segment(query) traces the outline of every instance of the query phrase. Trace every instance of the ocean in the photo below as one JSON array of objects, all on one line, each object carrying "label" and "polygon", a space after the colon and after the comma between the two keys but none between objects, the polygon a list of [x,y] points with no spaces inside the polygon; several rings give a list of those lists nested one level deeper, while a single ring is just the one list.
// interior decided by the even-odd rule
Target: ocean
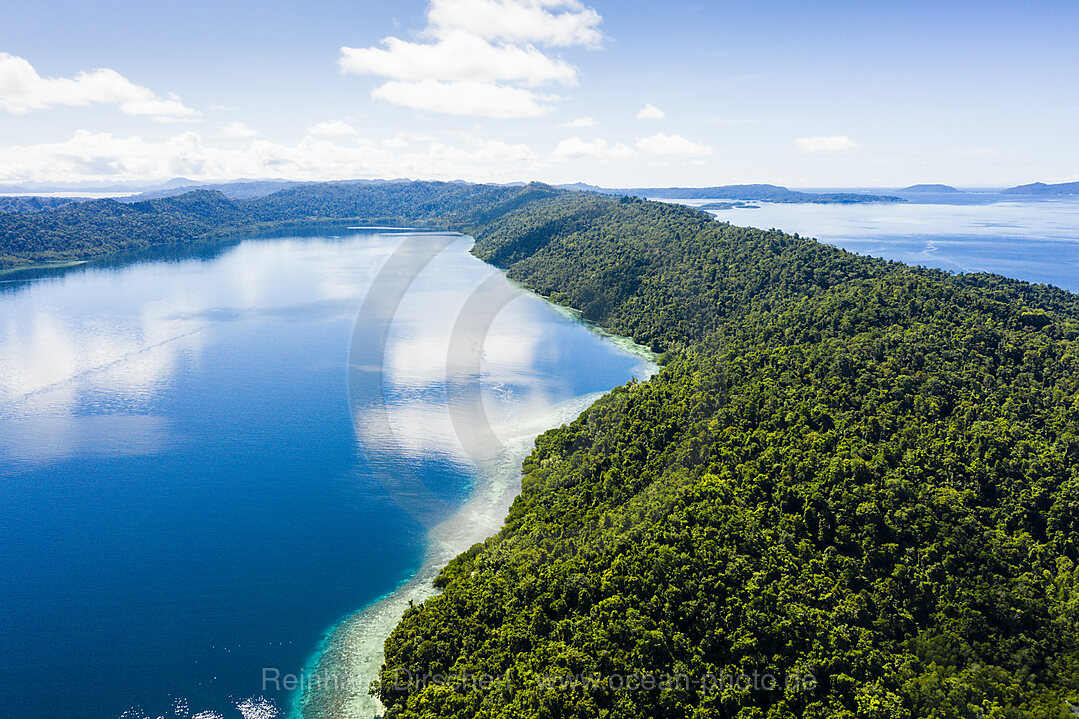
[{"label": "ocean", "polygon": [[[642,356],[510,283],[467,252],[472,240],[457,236],[355,230],[342,236],[263,238],[204,252],[88,266],[0,283],[0,712],[0,717],[47,719],[139,717],[277,717],[318,705],[284,682],[265,681],[320,665],[326,649],[341,654],[340,628],[355,625],[356,612],[424,591],[424,569],[495,531],[512,496],[520,460],[536,434],[571,418],[600,393],[652,370]],[[392,617],[365,634],[351,633],[349,643],[377,654]],[[490,317],[481,312],[492,297],[502,309]]]}]

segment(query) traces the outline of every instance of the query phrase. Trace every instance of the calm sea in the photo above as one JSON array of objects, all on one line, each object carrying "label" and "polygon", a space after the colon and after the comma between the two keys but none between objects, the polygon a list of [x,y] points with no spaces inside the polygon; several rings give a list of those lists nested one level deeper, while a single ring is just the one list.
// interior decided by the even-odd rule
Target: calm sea
[{"label": "calm sea", "polygon": [[[467,254],[468,238],[364,231],[341,236],[255,239],[201,254],[89,267],[0,285],[0,717],[47,719],[138,717],[268,717],[285,715],[297,695],[263,683],[266,666],[288,674],[311,664],[327,634],[345,618],[407,581],[424,562],[428,531],[467,501],[480,478],[475,455],[459,435],[477,428],[507,438],[551,426],[551,409],[582,401],[648,371],[647,362],[537,298],[491,278],[495,271]],[[492,289],[510,302],[483,329],[475,366],[446,360],[455,326]]]},{"label": "calm sea", "polygon": [[[900,204],[820,205],[756,203],[757,209],[742,208],[713,212],[719,219],[737,225],[767,229],[774,228],[809,237],[858,253],[959,272],[992,272],[1033,282],[1050,284],[1073,291],[1079,291],[1079,198],[1032,200],[988,192],[966,192],[962,193],[902,195],[910,201]],[[685,205],[698,206],[709,200],[684,201]],[[880,189],[859,191],[882,193]]]}]

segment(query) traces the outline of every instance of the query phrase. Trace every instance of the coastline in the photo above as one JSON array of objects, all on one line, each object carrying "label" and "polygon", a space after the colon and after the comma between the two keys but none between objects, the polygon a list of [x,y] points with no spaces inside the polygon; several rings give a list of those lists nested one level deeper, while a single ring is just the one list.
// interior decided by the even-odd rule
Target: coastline
[{"label": "coastline", "polygon": [[42,271],[73,268],[87,263],[92,260],[84,259],[82,260],[61,260],[50,262],[42,262],[23,264],[0,268],[0,279],[10,274],[14,274],[24,272]]},{"label": "coastline", "polygon": [[[521,463],[532,451],[536,437],[549,429],[571,421],[607,392],[598,392],[569,400],[543,413],[515,422],[513,428],[497,427],[505,442],[504,450],[490,464],[478,468],[477,479],[469,498],[454,514],[429,532],[423,560],[413,577],[389,594],[348,617],[331,630],[319,653],[304,671],[305,676],[311,678],[300,695],[294,698],[288,719],[369,719],[381,715],[383,708],[376,698],[367,693],[370,682],[376,680],[383,661],[383,644],[410,605],[421,603],[439,593],[432,583],[444,566],[459,554],[499,532],[511,505],[521,489]],[[642,363],[643,373],[653,370],[647,363]]]},{"label": "coastline", "polygon": [[[385,708],[369,692],[370,683],[376,680],[384,658],[383,645],[410,606],[421,603],[439,593],[433,582],[446,564],[472,546],[496,535],[502,528],[512,502],[520,494],[523,462],[533,450],[536,438],[544,432],[572,421],[610,390],[604,390],[568,400],[536,414],[516,419],[494,428],[504,446],[495,458],[478,467],[469,497],[452,515],[429,531],[422,561],[414,574],[390,593],[353,613],[330,629],[302,673],[307,679],[295,693],[286,715],[289,719],[370,719],[381,716]],[[646,380],[659,370],[654,353],[629,339],[609,333],[570,310],[543,298],[546,304],[564,316],[570,317],[640,361],[633,373],[638,380]]]}]

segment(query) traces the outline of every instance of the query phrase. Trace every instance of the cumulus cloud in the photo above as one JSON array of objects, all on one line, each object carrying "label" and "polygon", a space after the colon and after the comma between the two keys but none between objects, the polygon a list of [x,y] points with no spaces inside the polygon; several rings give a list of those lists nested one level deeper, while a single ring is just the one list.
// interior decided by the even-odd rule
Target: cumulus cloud
[{"label": "cumulus cloud", "polygon": [[495,45],[480,37],[457,31],[441,39],[436,43],[412,43],[392,37],[382,40],[383,48],[342,48],[339,65],[347,73],[379,76],[395,80],[412,82],[429,80],[490,82],[501,81],[517,82],[532,87],[549,82],[571,84],[576,81],[576,69],[564,61],[551,58],[533,46]]},{"label": "cumulus cloud", "polygon": [[358,132],[352,125],[340,120],[332,120],[314,124],[307,129],[308,133],[313,135],[330,136],[345,136],[358,134]]},{"label": "cumulus cloud", "polygon": [[665,118],[665,112],[648,102],[642,109],[637,112],[636,117],[639,120],[660,120]]},{"label": "cumulus cloud", "polygon": [[135,84],[116,71],[109,69],[98,69],[80,72],[73,78],[42,77],[26,59],[0,52],[0,109],[19,114],[61,105],[68,106],[85,106],[93,104],[109,104],[117,106],[122,113],[130,115],[144,115],[170,119],[194,118],[199,113],[185,106],[174,94],[163,99],[147,88]]},{"label": "cumulus cloud", "polygon": [[474,81],[456,82],[439,82],[432,79],[416,82],[388,82],[376,88],[372,93],[373,98],[418,110],[465,116],[484,116],[498,119],[542,116],[549,110],[546,103],[557,98],[538,94],[522,88]]},{"label": "cumulus cloud", "polygon": [[796,139],[794,144],[800,149],[807,152],[839,152],[852,150],[858,147],[858,144],[849,137],[840,135],[841,136],[823,136],[809,137]]},{"label": "cumulus cloud", "polygon": [[598,126],[599,122],[590,116],[582,116],[574,119],[560,125],[565,128],[588,128]]},{"label": "cumulus cloud", "polygon": [[598,28],[602,18],[596,11],[583,5],[576,0],[432,0],[428,14],[429,25],[426,35],[440,37],[461,30],[490,41],[518,44],[532,43],[550,46],[583,46],[594,48],[599,46],[603,38]]},{"label": "cumulus cloud", "polygon": [[528,145],[465,136],[454,145],[433,141],[415,145],[415,150],[403,151],[369,142],[340,145],[331,140],[309,136],[294,145],[254,139],[242,147],[224,147],[207,144],[198,133],[188,132],[157,142],[137,137],[80,131],[64,142],[0,147],[0,181],[113,181],[158,180],[178,176],[201,180],[217,180],[241,177],[278,177],[301,180],[322,180],[358,177],[424,177],[436,179],[467,179],[481,181],[508,181],[533,172],[540,158]]},{"label": "cumulus cloud", "polygon": [[554,160],[568,160],[585,158],[606,161],[632,158],[637,154],[634,149],[622,143],[616,143],[610,146],[603,138],[592,141],[587,141],[575,136],[559,142],[553,153]]},{"label": "cumulus cloud", "polygon": [[669,135],[662,132],[651,136],[637,139],[635,146],[641,152],[648,155],[667,156],[703,157],[713,154],[713,147],[692,141],[680,135]]},{"label": "cumulus cloud", "polygon": [[449,114],[498,118],[533,117],[547,113],[558,96],[538,92],[536,88],[547,84],[576,85],[577,68],[541,47],[598,46],[602,37],[597,27],[601,16],[576,0],[432,0],[428,9],[428,23],[418,43],[388,36],[379,47],[356,48],[342,47],[338,65],[344,73],[379,77],[385,81],[371,92],[373,98],[410,108]]},{"label": "cumulus cloud", "polygon": [[696,160],[711,153],[712,148],[677,135],[658,134],[629,142],[569,137],[542,154],[524,143],[482,137],[481,133],[458,133],[440,138],[417,134],[397,134],[384,138],[369,138],[362,135],[328,136],[309,132],[296,143],[273,142],[257,136],[224,141],[219,131],[205,137],[192,130],[159,140],[81,130],[62,142],[0,146],[0,182],[40,181],[57,182],[81,181],[104,182],[158,181],[179,176],[205,181],[267,177],[314,181],[366,177],[420,177],[430,179],[506,182],[534,176],[556,164],[575,161],[604,163],[632,161],[636,158]]},{"label": "cumulus cloud", "polygon": [[242,122],[237,121],[231,122],[222,127],[219,133],[221,137],[232,138],[247,138],[256,136],[260,133]]}]

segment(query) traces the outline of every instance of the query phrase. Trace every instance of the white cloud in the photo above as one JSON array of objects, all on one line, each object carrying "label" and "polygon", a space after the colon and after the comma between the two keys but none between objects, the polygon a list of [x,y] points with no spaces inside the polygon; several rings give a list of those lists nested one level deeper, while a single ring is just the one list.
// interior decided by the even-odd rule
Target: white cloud
[{"label": "white cloud", "polygon": [[343,72],[361,75],[374,75],[400,81],[413,82],[427,80],[489,82],[510,81],[532,87],[549,82],[572,84],[576,82],[576,69],[564,61],[552,59],[533,46],[495,45],[480,37],[457,31],[433,43],[413,43],[390,37],[381,41],[385,48],[342,48],[339,64]]},{"label": "white cloud", "polygon": [[701,157],[711,155],[713,151],[713,147],[694,142],[680,135],[670,135],[663,133],[658,133],[652,136],[636,139],[636,148],[644,154],[662,156],[686,156]]},{"label": "white cloud", "polygon": [[794,144],[800,149],[807,152],[839,152],[852,150],[858,147],[858,144],[849,137],[840,135],[841,136],[820,136],[795,139]]},{"label": "white cloud", "polygon": [[639,120],[659,120],[665,118],[665,112],[662,110],[649,103],[636,113],[636,118]]},{"label": "white cloud", "polygon": [[376,88],[372,93],[373,98],[418,110],[468,116],[479,116],[503,119],[508,118],[539,117],[550,110],[546,103],[556,98],[540,95],[522,88],[478,82],[443,82],[432,80],[424,80],[417,82],[388,82]]},{"label": "white cloud", "polygon": [[417,43],[394,37],[385,38],[379,47],[342,47],[338,63],[343,73],[381,77],[386,81],[371,92],[373,98],[415,109],[458,115],[499,118],[534,117],[549,112],[556,96],[541,94],[534,89],[552,83],[571,86],[577,83],[577,67],[542,50],[537,46],[598,46],[602,37],[597,28],[601,16],[576,0],[431,0],[428,10],[428,24]]},{"label": "white cloud", "polygon": [[552,46],[575,46],[598,47],[604,37],[597,27],[603,19],[594,9],[586,7],[576,0],[432,0],[428,13],[429,26],[426,34],[433,37],[443,37],[456,31],[464,31],[487,40],[516,44],[536,44]]},{"label": "white cloud", "polygon": [[68,140],[57,143],[0,147],[0,181],[35,180],[59,182],[82,180],[107,182],[157,180],[180,176],[201,180],[221,180],[242,177],[277,177],[301,180],[323,180],[363,177],[416,177],[486,181],[509,181],[533,174],[541,158],[526,144],[462,137],[455,145],[417,139],[414,151],[400,151],[371,142],[339,145],[331,140],[308,136],[292,146],[256,138],[243,148],[207,145],[197,133],[189,131],[156,143],[137,137],[119,137],[111,134],[80,131]]},{"label": "white cloud", "polygon": [[163,98],[146,88],[133,83],[122,75],[111,69],[96,69],[90,72],[81,72],[73,78],[42,77],[26,59],[0,52],[0,109],[19,114],[59,105],[74,106],[85,106],[93,104],[115,104],[123,114],[144,115],[175,119],[196,117],[198,113],[187,107],[174,95]]},{"label": "white cloud", "polygon": [[586,158],[606,161],[633,158],[637,154],[634,149],[622,143],[616,143],[610,146],[604,139],[599,139],[589,142],[575,136],[559,142],[553,153],[554,158],[560,160],[568,160]]},{"label": "white cloud", "polygon": [[587,128],[594,127],[599,125],[598,121],[590,116],[582,116],[574,119],[562,124],[561,127],[566,128]]},{"label": "white cloud", "polygon": [[661,160],[674,157],[695,162],[712,153],[712,148],[677,135],[658,134],[628,142],[569,137],[541,155],[525,143],[485,138],[481,132],[459,132],[436,138],[429,135],[401,133],[382,138],[370,138],[359,135],[334,137],[309,134],[293,144],[274,142],[256,136],[242,143],[229,142],[216,133],[205,137],[191,130],[160,140],[81,130],[62,142],[0,147],[0,182],[42,181],[51,182],[87,181],[104,183],[164,180],[179,176],[205,181],[268,177],[313,181],[355,178],[412,177],[430,179],[503,182],[538,176],[556,165],[574,161],[603,163],[642,158]]},{"label": "white cloud", "polygon": [[332,120],[330,121],[321,122],[311,126],[307,130],[309,134],[325,136],[345,136],[358,134],[358,132],[352,125],[340,120]]},{"label": "white cloud", "polygon": [[487,164],[510,163],[536,160],[538,155],[528,146],[522,143],[512,144],[497,140],[489,140],[472,143],[470,147],[463,148],[434,143],[429,146],[427,155],[432,158],[444,162],[446,167],[452,168],[456,163],[466,163],[470,161],[479,161]]},{"label": "white cloud", "polygon": [[255,130],[242,122],[236,121],[223,126],[219,132],[220,136],[228,138],[245,138],[257,136],[259,133]]}]

